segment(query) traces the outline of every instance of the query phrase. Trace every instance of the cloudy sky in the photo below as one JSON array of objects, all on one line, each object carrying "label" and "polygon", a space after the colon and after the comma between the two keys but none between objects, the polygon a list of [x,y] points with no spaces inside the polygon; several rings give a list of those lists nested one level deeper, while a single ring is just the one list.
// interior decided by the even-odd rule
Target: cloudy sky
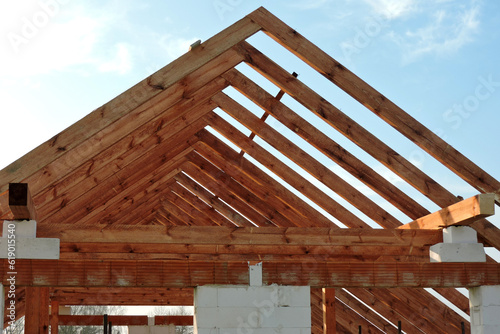
[{"label": "cloudy sky", "polygon": [[[265,7],[358,75],[495,177],[500,180],[500,149],[497,143],[500,123],[500,67],[498,63],[500,42],[500,2],[473,0],[293,0],[245,1],[241,0],[127,1],[26,0],[3,2],[0,12],[0,121],[2,136],[0,143],[0,168],[4,167],[187,51],[190,44],[199,39],[204,41],[260,6]],[[413,146],[390,131],[380,132],[373,118],[360,106],[353,106],[349,101],[335,100],[331,101],[345,112],[432,176],[436,176],[454,192],[465,197],[474,194],[473,190],[445,171]],[[293,63],[283,56],[281,65],[294,72]],[[313,87],[329,100],[329,87]]]}]

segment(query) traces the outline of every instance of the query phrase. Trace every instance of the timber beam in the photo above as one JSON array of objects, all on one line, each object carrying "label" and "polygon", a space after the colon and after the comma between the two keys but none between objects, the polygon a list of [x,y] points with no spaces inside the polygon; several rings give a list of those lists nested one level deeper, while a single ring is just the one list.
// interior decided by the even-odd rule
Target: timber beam
[{"label": "timber beam", "polygon": [[456,225],[469,225],[483,218],[494,215],[495,211],[495,194],[480,194],[447,207],[401,226],[397,229],[434,229],[443,228]]},{"label": "timber beam", "polygon": [[61,305],[151,305],[174,306],[192,306],[194,298],[194,290],[191,288],[151,288],[143,287],[139,288],[129,287],[82,287],[56,287],[50,289],[50,295],[51,301],[57,301]]},{"label": "timber beam", "polygon": [[36,220],[36,212],[32,197],[27,183],[9,183],[9,207],[13,215],[13,220]]},{"label": "timber beam", "polygon": [[[59,315],[58,317],[60,326],[102,326],[103,321],[102,316],[96,315]],[[112,323],[115,326],[148,326],[148,316],[128,315],[108,315],[108,321]],[[193,326],[193,316],[189,315],[185,315],[181,316],[155,316],[155,325],[164,325],[189,326]]]},{"label": "timber beam", "polygon": [[[16,264],[17,276],[16,286],[113,287],[192,287],[215,284],[228,285],[249,285],[249,268],[247,262],[228,262],[177,260],[132,261],[80,260],[19,260]],[[500,263],[409,263],[387,262],[345,263],[316,261],[312,259],[308,262],[301,261],[263,262],[262,267],[263,284],[269,284],[327,287],[371,287],[375,288],[400,287],[473,287],[483,285],[500,285]],[[2,281],[5,286],[9,277],[6,270],[2,270]],[[8,264],[4,259],[2,265],[4,269]]]},{"label": "timber beam", "polygon": [[154,244],[158,243],[165,244],[260,245],[289,246],[293,245],[342,246],[407,246],[420,247],[433,245],[442,241],[442,232],[434,230],[420,230],[378,229],[369,229],[313,227],[242,227],[206,226],[166,226],[144,225],[128,226],[120,225],[113,227],[105,224],[93,226],[76,226],[69,224],[54,224],[49,226],[39,226],[36,236],[46,238],[58,238],[63,243],[109,243]]}]

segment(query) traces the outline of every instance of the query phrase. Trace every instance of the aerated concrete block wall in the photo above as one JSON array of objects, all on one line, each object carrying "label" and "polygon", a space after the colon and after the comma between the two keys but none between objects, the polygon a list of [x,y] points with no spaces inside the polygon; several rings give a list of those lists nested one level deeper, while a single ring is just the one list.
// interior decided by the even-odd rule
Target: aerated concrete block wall
[{"label": "aerated concrete block wall", "polygon": [[194,300],[195,310],[194,322],[195,334],[239,334],[243,333],[254,334],[310,334],[311,326],[310,287],[282,286],[203,286],[196,288]]}]

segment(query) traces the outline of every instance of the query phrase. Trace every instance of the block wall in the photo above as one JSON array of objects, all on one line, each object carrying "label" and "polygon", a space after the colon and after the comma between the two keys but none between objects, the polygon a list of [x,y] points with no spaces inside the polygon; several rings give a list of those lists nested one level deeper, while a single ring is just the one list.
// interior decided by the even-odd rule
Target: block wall
[{"label": "block wall", "polygon": [[195,309],[194,324],[195,334],[281,334],[311,334],[310,287],[275,286],[204,286],[196,288],[194,301]]}]

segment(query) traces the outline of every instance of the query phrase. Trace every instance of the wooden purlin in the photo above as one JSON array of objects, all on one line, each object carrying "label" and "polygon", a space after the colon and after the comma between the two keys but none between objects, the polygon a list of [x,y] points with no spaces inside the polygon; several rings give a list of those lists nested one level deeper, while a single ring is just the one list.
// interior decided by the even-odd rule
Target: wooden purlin
[{"label": "wooden purlin", "polygon": [[316,46],[262,7],[247,16],[260,25],[265,33],[297,56],[358,101],[416,144],[453,171],[464,180],[482,193],[496,193],[496,202],[500,204],[500,182],[495,179],[467,158],[388,99]]}]

